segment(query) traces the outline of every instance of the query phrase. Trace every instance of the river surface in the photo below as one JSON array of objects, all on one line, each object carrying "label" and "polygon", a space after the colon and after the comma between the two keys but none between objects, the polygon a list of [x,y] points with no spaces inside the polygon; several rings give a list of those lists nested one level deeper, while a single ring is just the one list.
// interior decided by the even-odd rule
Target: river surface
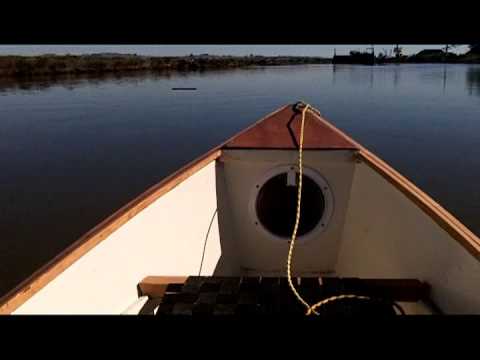
[{"label": "river surface", "polygon": [[[349,65],[339,66],[322,65],[267,67],[198,73],[136,74],[88,78],[63,78],[22,81],[0,80],[0,296],[13,287],[114,211],[169,174],[266,114],[287,103],[303,100],[318,108],[327,119],[385,160],[448,209],[475,233],[480,234],[480,65],[411,64],[370,67]],[[196,87],[197,91],[171,91],[175,87]]]}]

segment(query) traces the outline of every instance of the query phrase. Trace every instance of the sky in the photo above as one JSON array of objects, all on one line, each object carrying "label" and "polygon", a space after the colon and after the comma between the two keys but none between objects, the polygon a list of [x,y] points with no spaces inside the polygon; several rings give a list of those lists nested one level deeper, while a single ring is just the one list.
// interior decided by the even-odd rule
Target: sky
[{"label": "sky", "polygon": [[[348,54],[350,50],[364,50],[372,45],[0,45],[0,55],[13,55],[66,54],[83,54],[109,52],[156,56],[177,56],[206,53],[214,55],[249,55],[251,54],[269,56],[283,55],[332,57],[335,48],[337,55]],[[403,53],[407,55],[413,54],[423,49],[437,49],[442,47],[442,45],[400,45],[403,49]],[[393,45],[390,44],[386,45],[374,45],[376,53],[393,50]],[[458,53],[462,53],[468,51],[468,46],[461,45],[451,51]]]}]

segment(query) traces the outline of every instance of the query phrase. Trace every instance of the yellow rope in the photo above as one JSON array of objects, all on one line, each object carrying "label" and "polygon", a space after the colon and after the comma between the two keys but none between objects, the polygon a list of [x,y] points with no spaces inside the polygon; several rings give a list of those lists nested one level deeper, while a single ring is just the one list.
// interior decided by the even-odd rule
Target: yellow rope
[{"label": "yellow rope", "polygon": [[310,305],[304,300],[295,287],[292,281],[291,274],[291,267],[294,247],[300,220],[301,201],[302,191],[303,169],[303,149],[304,127],[306,113],[310,106],[309,104],[306,104],[302,112],[299,146],[299,177],[297,199],[297,207],[295,224],[291,238],[287,261],[287,273],[288,283],[290,288],[298,300],[307,308],[306,315],[311,315],[312,313],[319,315],[316,309],[328,303],[333,301],[347,298],[370,299],[366,296],[350,295],[351,294],[334,296],[327,298],[312,305]]},{"label": "yellow rope", "polygon": [[302,193],[303,164],[303,142],[304,128],[305,114],[309,107],[308,103],[304,109],[302,113],[301,128],[300,132],[299,149],[299,178],[297,198],[297,204],[296,219],[295,224],[291,238],[287,261],[287,276],[289,285],[292,291],[296,297],[307,309],[307,313],[311,312],[311,308],[309,304],[303,299],[296,289],[292,281],[291,276],[291,264],[296,236],[299,224],[300,218],[301,197]]}]

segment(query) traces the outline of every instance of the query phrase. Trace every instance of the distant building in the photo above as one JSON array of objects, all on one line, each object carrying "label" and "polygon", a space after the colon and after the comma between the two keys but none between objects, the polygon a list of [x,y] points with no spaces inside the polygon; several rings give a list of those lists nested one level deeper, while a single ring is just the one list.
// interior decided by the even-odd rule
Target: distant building
[{"label": "distant building", "polygon": [[350,55],[337,55],[335,50],[332,62],[334,64],[352,64],[375,65],[375,57],[373,53],[369,52],[350,51]]},{"label": "distant building", "polygon": [[139,56],[136,54],[131,54],[115,53],[111,53],[105,52],[103,53],[93,53],[86,56],[88,56],[92,57],[111,58],[131,58]]},{"label": "distant building", "polygon": [[207,53],[203,53],[201,54],[200,54],[196,56],[194,56],[198,59],[203,59],[207,60],[212,58],[214,57]]},{"label": "distant building", "polygon": [[433,63],[449,61],[456,59],[457,55],[451,52],[446,52],[442,49],[425,49],[410,57],[407,61],[418,62]]}]

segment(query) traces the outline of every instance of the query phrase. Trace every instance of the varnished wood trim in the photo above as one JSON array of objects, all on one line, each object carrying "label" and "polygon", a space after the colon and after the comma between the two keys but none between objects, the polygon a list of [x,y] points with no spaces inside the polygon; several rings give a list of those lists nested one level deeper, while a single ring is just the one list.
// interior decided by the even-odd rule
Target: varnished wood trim
[{"label": "varnished wood trim", "polygon": [[86,253],[146,207],[196,172],[221,156],[221,150],[226,144],[266,119],[283,110],[290,105],[286,105],[255,122],[205,154],[185,166],[149,189],[117,211],[85,234],[58,255],[5,295],[0,300],[0,314],[10,314]]},{"label": "varnished wood trim", "polygon": [[[270,150],[277,151],[295,151],[295,150],[291,148],[279,147],[257,148],[259,147],[229,147],[224,150],[227,151],[231,151],[229,150],[236,151],[234,150],[243,151],[257,150],[260,151],[272,151]],[[313,147],[314,148],[304,148],[303,151],[304,152],[320,151],[325,152],[346,151],[350,151],[358,149],[356,148],[349,147],[327,148],[320,148],[322,147],[317,148]]]},{"label": "varnished wood trim", "polygon": [[[301,112],[294,105],[290,105],[275,114],[269,116],[267,120],[261,123],[227,144],[225,149],[243,149],[247,150],[262,149],[298,149]],[[333,129],[323,121],[317,121],[318,114],[311,109],[308,113],[306,124],[306,131],[303,145],[304,149],[334,149],[341,148],[356,149],[355,145],[342,133]]]},{"label": "varnished wood trim", "polygon": [[471,231],[450,213],[407,179],[379,158],[364,148],[357,153],[358,158],[388,181],[405,195],[422,210],[443,229],[455,239],[471,254],[480,261],[480,239]]},{"label": "varnished wood trim", "polygon": [[147,296],[151,298],[155,298],[162,297],[164,294],[168,284],[172,283],[177,284],[182,284],[187,280],[187,276],[148,276],[141,281],[138,285],[139,292],[139,296]]},{"label": "varnished wood trim", "polygon": [[0,299],[0,314],[8,314],[12,312],[86,253],[124,224],[163,195],[170,191],[182,182],[216,159],[220,157],[222,151],[216,148],[182,168],[159,183],[155,185],[127,204],[92,229],[75,242],[19,285]]},{"label": "varnished wood trim", "polygon": [[362,145],[349,136],[341,130],[336,127],[322,116],[320,112],[317,109],[310,107],[311,112],[315,115],[316,119],[321,122],[327,127],[329,128],[340,136],[347,140],[348,142],[352,143],[353,147],[359,149],[365,149]]}]

